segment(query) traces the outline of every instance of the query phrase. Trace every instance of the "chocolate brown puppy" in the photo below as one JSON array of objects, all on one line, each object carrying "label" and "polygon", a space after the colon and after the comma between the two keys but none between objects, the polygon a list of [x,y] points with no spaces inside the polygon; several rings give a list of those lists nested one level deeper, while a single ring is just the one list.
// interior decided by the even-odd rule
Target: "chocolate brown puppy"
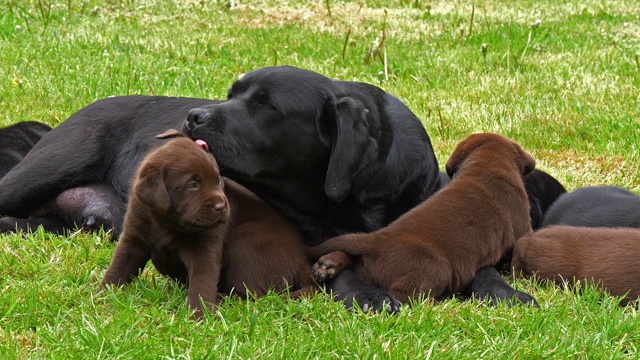
[{"label": "chocolate brown puppy", "polygon": [[[143,161],[137,173],[127,208],[122,235],[117,245],[110,265],[101,285],[120,285],[133,281],[150,259],[160,273],[188,283],[187,302],[197,317],[202,316],[201,301],[212,310],[215,306],[222,259],[223,243],[229,227],[230,207],[224,192],[224,183],[215,160],[211,154],[203,150],[190,139],[182,137],[170,141],[149,154]],[[159,138],[181,136],[180,132],[175,130],[162,133]]]},{"label": "chocolate brown puppy", "polygon": [[401,302],[406,302],[410,297],[423,294],[436,298],[462,291],[473,279],[478,269],[495,264],[506,251],[511,249],[518,238],[531,230],[528,200],[522,177],[534,169],[536,161],[517,144],[497,134],[473,134],[458,145],[446,164],[447,172],[453,178],[450,184],[385,228],[369,234],[352,234],[333,238],[309,250],[314,257],[324,254],[314,266],[314,275],[319,282],[333,277],[345,268],[353,268],[355,273],[367,282],[387,290]]},{"label": "chocolate brown puppy", "polygon": [[249,293],[260,298],[270,290],[281,292],[287,291],[291,299],[315,291],[310,262],[302,238],[290,222],[250,191],[229,179],[225,178],[226,192],[232,211],[229,231],[224,246],[222,273],[219,290],[226,293],[235,293],[245,298]]},{"label": "chocolate brown puppy", "polygon": [[539,279],[548,279],[561,286],[565,281],[574,284],[578,280],[591,282],[615,296],[624,296],[623,303],[637,299],[640,291],[640,230],[633,228],[597,228],[562,226],[552,226],[524,236],[516,242],[513,254],[512,266],[516,274],[527,276],[535,275]]},{"label": "chocolate brown puppy", "polygon": [[236,183],[219,175],[217,164],[212,156],[178,131],[172,129],[158,137],[183,137],[171,141],[149,155],[143,162],[133,187],[122,235],[102,285],[112,284],[119,285],[132,281],[150,258],[159,272],[188,285],[188,305],[201,317],[200,298],[213,310],[218,291],[235,293],[245,297],[249,292],[259,297],[264,295],[271,289],[278,291],[291,290],[291,298],[312,291],[311,265],[308,260],[301,237],[289,222],[250,191]]}]

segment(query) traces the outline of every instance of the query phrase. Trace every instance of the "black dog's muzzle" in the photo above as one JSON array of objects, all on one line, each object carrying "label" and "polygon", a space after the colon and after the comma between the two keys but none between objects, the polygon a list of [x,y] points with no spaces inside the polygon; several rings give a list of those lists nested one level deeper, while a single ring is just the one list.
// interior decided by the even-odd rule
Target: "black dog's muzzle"
[{"label": "black dog's muzzle", "polygon": [[211,120],[211,116],[207,110],[200,108],[194,108],[189,111],[187,116],[187,120],[185,122],[184,127],[189,130],[193,130],[197,126],[205,123]]}]

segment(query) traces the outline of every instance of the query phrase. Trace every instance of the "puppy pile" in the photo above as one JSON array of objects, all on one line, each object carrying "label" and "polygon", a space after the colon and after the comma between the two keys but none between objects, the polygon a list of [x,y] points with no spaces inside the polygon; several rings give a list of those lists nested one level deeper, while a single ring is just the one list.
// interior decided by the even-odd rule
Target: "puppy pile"
[{"label": "puppy pile", "polygon": [[473,134],[459,144],[445,165],[447,173],[440,172],[430,139],[418,117],[396,97],[370,84],[332,79],[308,70],[276,65],[251,71],[231,85],[227,101],[156,96],[126,96],[109,98],[90,104],[53,129],[32,121],[0,129],[0,225],[0,232],[31,231],[39,226],[62,235],[75,228],[109,230],[118,245],[100,288],[132,282],[150,259],[160,273],[187,284],[187,303],[198,318],[206,308],[214,311],[219,294],[264,295],[270,290],[289,291],[292,298],[314,291],[314,280],[321,283],[348,307],[357,302],[363,308],[395,310],[413,297],[428,296],[437,299],[453,294],[538,305],[533,297],[512,288],[500,275],[497,268],[514,269],[517,274],[570,284],[592,283],[627,302],[638,299],[640,272],[639,260],[640,196],[617,187],[588,187],[568,193],[559,181],[535,167],[535,160],[516,143],[497,134]]}]

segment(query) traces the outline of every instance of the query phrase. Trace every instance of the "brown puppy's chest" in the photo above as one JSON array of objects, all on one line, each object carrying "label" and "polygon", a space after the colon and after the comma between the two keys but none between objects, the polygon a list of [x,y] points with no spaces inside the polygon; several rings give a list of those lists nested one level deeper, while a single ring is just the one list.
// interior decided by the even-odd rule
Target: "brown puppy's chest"
[{"label": "brown puppy's chest", "polygon": [[151,235],[147,240],[150,250],[150,258],[154,266],[160,274],[170,277],[182,283],[187,283],[188,277],[188,270],[185,261],[187,257],[193,262],[198,259],[192,259],[199,253],[204,254],[210,247],[223,246],[215,243],[223,239],[226,232],[227,224],[221,224],[213,228],[195,232],[179,232],[161,227],[158,222],[154,221],[152,228]]},{"label": "brown puppy's chest", "polygon": [[151,252],[151,261],[160,274],[173,278],[173,279],[182,283],[186,283],[188,278],[188,272],[184,263],[175,247],[168,246],[161,249],[154,248]]}]

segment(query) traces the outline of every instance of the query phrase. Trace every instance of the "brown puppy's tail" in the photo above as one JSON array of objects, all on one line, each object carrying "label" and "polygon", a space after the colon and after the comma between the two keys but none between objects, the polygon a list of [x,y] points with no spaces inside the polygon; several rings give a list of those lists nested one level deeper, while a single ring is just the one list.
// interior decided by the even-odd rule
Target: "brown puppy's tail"
[{"label": "brown puppy's tail", "polygon": [[321,244],[307,249],[310,258],[315,261],[322,256],[331,252],[338,251],[342,251],[353,256],[359,256],[369,252],[375,246],[374,244],[375,238],[373,234],[348,234],[335,237],[327,240]]}]

